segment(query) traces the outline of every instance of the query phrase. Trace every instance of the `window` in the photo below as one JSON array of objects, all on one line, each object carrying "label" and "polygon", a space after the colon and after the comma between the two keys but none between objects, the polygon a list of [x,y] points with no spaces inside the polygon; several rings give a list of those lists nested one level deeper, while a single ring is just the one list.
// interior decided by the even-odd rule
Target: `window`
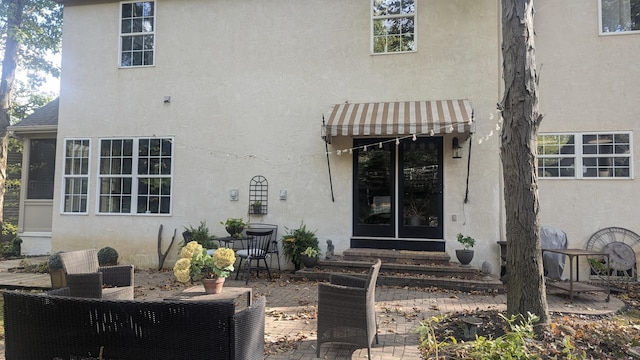
[{"label": "window", "polygon": [[90,139],[70,139],[65,141],[65,146],[63,184],[64,188],[63,209],[63,213],[87,213],[87,200],[89,181]]},{"label": "window", "polygon": [[53,192],[55,165],[56,139],[31,139],[30,144],[27,193],[27,199],[53,199]]},{"label": "window", "polygon": [[631,157],[631,133],[627,132],[609,133],[557,134],[542,134],[538,136],[538,174],[540,178],[575,178],[579,179],[592,178],[632,178]]},{"label": "window", "polygon": [[130,2],[121,4],[120,46],[120,66],[125,67],[148,66],[154,65],[155,31],[155,2],[150,1],[146,2]]},{"label": "window", "polygon": [[169,214],[171,202],[173,152],[172,145],[173,141],[169,138],[142,138],[138,139],[102,139],[100,147],[99,192],[98,213],[140,214]]},{"label": "window", "polygon": [[600,28],[601,34],[631,32],[640,31],[640,0],[600,0]]},{"label": "window", "polygon": [[416,50],[415,33],[415,2],[418,0],[372,0],[372,11],[373,53],[387,53],[408,52]]}]

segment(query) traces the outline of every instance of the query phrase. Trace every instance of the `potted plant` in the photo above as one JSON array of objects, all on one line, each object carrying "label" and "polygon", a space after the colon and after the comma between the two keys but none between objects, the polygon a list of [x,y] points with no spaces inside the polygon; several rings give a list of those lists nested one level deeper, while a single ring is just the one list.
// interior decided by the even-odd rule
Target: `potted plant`
[{"label": "potted plant", "polygon": [[251,204],[253,211],[254,214],[261,214],[262,212],[262,202],[260,201],[256,201]]},{"label": "potted plant", "polygon": [[301,260],[305,267],[305,268],[310,269],[315,267],[318,263],[319,255],[319,251],[316,249],[312,247],[307,247],[301,254]]},{"label": "potted plant", "polygon": [[282,244],[284,256],[294,264],[296,271],[300,268],[302,253],[309,247],[319,252],[319,243],[314,231],[307,230],[305,223],[301,223],[300,227],[293,229],[285,228],[286,232],[282,237]]},{"label": "potted plant", "polygon": [[183,233],[183,238],[184,240],[182,244],[183,247],[191,241],[195,241],[202,245],[206,249],[214,249],[218,247],[215,235],[209,235],[209,230],[206,224],[206,221],[201,221],[198,227],[195,228],[190,225],[189,228],[185,227],[185,231]]},{"label": "potted plant", "polygon": [[225,226],[226,231],[230,234],[230,236],[237,238],[241,236],[241,234],[244,229],[246,225],[242,218],[228,218],[225,222],[221,222],[221,224]]},{"label": "potted plant", "polygon": [[475,239],[469,236],[465,236],[460,233],[458,233],[457,237],[457,241],[463,245],[465,249],[456,249],[456,256],[461,265],[468,265],[472,261],[474,254],[474,250],[470,249],[475,245]]},{"label": "potted plant", "polygon": [[184,283],[202,281],[206,293],[220,293],[225,280],[233,271],[236,258],[234,250],[227,248],[220,248],[215,250],[213,255],[209,255],[206,250],[200,244],[195,241],[191,241],[181,249],[180,258],[174,266],[173,271],[177,280]]},{"label": "potted plant", "polygon": [[67,286],[66,281],[66,277],[62,261],[60,255],[61,251],[53,253],[49,256],[47,264],[48,266],[48,271],[50,275],[52,287],[54,289],[65,287]]},{"label": "potted plant", "polygon": [[114,266],[118,264],[118,260],[119,254],[114,248],[110,247],[105,247],[101,249],[97,252],[99,266]]}]

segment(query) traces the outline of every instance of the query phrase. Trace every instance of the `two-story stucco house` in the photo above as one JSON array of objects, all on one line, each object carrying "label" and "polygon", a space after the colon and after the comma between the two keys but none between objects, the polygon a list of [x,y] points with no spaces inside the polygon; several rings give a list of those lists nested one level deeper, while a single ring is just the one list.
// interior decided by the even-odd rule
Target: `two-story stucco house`
[{"label": "two-story stucco house", "polygon": [[[53,197],[50,201],[51,230],[25,238],[25,248],[38,252],[109,246],[119,250],[123,261],[145,267],[157,266],[156,248],[159,225],[164,225],[166,244],[175,230],[205,220],[215,234],[225,235],[219,222],[232,217],[296,228],[302,221],[324,241],[331,238],[338,252],[351,247],[445,251],[453,256],[458,232],[476,237],[474,266],[486,260],[499,266],[498,240],[504,240],[503,177],[499,153],[500,114],[495,109],[503,93],[500,0],[235,0],[157,0],[151,1],[61,0],[65,7],[62,70]],[[640,68],[633,65],[640,54],[639,0],[536,0],[537,61],[541,69],[541,112],[546,115],[541,127],[539,172],[542,223],[565,230],[571,247],[584,248],[592,234],[603,227],[618,226],[637,231],[638,180],[634,179],[636,134],[640,112],[635,104]],[[256,215],[250,204],[260,199],[264,211]],[[20,232],[33,234],[25,218]],[[23,203],[23,215],[29,216],[29,201]]]}]

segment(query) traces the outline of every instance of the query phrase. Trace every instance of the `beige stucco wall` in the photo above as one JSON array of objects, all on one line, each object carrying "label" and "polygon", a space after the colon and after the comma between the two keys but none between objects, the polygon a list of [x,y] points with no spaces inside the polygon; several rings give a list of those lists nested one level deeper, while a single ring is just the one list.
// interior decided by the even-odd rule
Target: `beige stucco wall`
[{"label": "beige stucco wall", "polygon": [[[537,59],[541,70],[540,84],[541,98],[540,105],[542,113],[546,114],[540,132],[580,132],[625,130],[633,133],[633,149],[639,149],[638,123],[640,112],[637,103],[637,85],[640,81],[640,68],[634,65],[640,55],[640,34],[598,35],[598,1],[564,1],[542,0],[536,2]],[[584,248],[591,235],[600,229],[614,226],[623,227],[640,234],[637,218],[639,198],[638,180],[613,179],[567,180],[540,179],[541,222],[567,231],[571,247]],[[633,167],[637,173],[639,158],[634,150]]]},{"label": "beige stucco wall", "polygon": [[[464,159],[452,160],[450,152],[451,136],[445,137],[445,237],[448,251],[454,258],[455,236],[460,231],[478,238],[474,266],[488,259],[498,268],[498,248],[494,241],[500,240],[500,211],[498,142],[494,109],[499,98],[500,74],[497,1],[437,0],[418,2],[418,52],[407,54],[370,56],[370,5],[368,1],[337,0],[219,1],[157,0],[156,65],[148,68],[118,69],[118,4],[65,7],[58,156],[61,160],[64,138],[85,137],[93,139],[89,215],[60,215],[60,193],[56,193],[53,221],[53,250],[113,246],[123,255],[121,261],[144,267],[157,265],[156,245],[159,224],[164,224],[163,248],[167,246],[175,228],[179,234],[185,226],[205,220],[214,234],[225,235],[219,222],[229,217],[247,217],[249,180],[255,175],[264,175],[269,180],[269,214],[248,220],[279,224],[281,234],[285,227],[296,227],[302,221],[316,231],[324,251],[325,239],[332,239],[338,253],[348,247],[351,234],[351,211],[352,157],[335,155],[336,150],[352,147],[350,138],[338,138],[330,146],[335,203],[331,199],[324,144],[320,138],[321,119],[333,103],[470,98],[477,123],[472,150],[469,201],[464,205],[467,141],[464,145]],[[168,216],[137,216],[96,215],[96,157],[100,137],[145,136],[174,136],[175,154],[172,215]],[[239,189],[240,201],[229,201],[229,189]],[[279,190],[288,190],[288,200],[278,200]],[[58,164],[57,180],[61,178],[62,163]],[[172,96],[169,104],[163,103],[164,96]],[[169,265],[177,252],[172,250]]]}]

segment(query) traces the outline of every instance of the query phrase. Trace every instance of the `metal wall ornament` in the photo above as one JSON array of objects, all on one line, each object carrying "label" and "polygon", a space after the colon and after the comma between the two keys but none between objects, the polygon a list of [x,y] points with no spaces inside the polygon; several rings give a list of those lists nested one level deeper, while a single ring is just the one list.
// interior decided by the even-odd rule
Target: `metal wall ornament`
[{"label": "metal wall ornament", "polygon": [[249,204],[248,213],[254,215],[262,215],[267,214],[268,210],[268,181],[263,175],[257,175],[252,178],[250,182],[249,193]]}]

